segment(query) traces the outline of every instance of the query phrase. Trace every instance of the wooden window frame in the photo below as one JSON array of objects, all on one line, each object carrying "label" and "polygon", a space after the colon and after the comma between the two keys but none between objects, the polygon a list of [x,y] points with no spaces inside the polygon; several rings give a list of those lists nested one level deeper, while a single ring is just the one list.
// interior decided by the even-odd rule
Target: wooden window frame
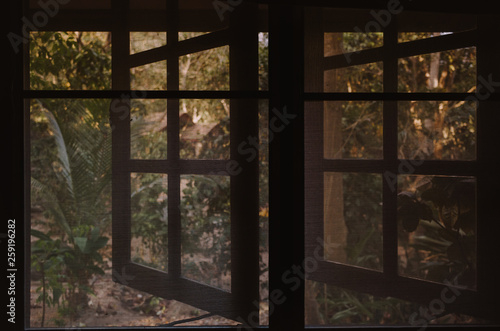
[{"label": "wooden window frame", "polygon": [[[323,72],[328,70],[382,61],[383,65],[383,93],[322,93],[314,92],[304,93],[304,101],[315,101],[305,108],[306,118],[306,176],[305,180],[306,204],[305,210],[306,248],[305,259],[317,259],[317,267],[306,275],[308,279],[382,297],[393,297],[426,305],[441,297],[446,285],[399,275],[398,270],[398,251],[397,192],[394,182],[389,182],[385,175],[405,175],[403,164],[419,164],[412,168],[412,175],[473,176],[477,181],[477,257],[478,261],[477,280],[477,291],[447,284],[456,293],[460,293],[454,301],[446,304],[444,314],[452,312],[461,313],[493,320],[497,319],[495,309],[485,309],[485,301],[494,307],[494,298],[498,293],[493,283],[488,280],[488,273],[494,272],[488,265],[488,252],[493,249],[494,241],[487,243],[482,240],[489,222],[494,217],[491,206],[482,198],[493,177],[483,169],[492,159],[492,153],[484,139],[492,129],[490,121],[496,116],[494,109],[498,94],[491,93],[487,98],[476,97],[485,92],[484,78],[498,75],[498,69],[493,65],[498,49],[485,41],[499,31],[488,19],[477,18],[477,28],[461,32],[403,43],[398,42],[399,27],[408,28],[408,22],[403,22],[398,28],[398,15],[393,16],[390,22],[383,30],[383,46],[377,48],[326,57],[323,56],[323,33],[332,30],[325,31],[322,22],[326,16],[318,9],[310,9],[306,14],[306,44],[305,60],[314,63],[319,63],[315,72],[306,72],[306,82],[310,82],[316,88],[323,89]],[[324,177],[325,172],[344,173],[378,174],[383,180],[383,218],[382,271],[371,270],[326,260],[323,246],[318,246],[318,238],[324,238]],[[460,101],[468,99],[477,100],[477,159],[469,161],[443,160],[407,160],[398,158],[398,101]],[[383,159],[325,159],[323,149],[323,101],[383,101]],[[477,58],[477,88],[483,90],[473,93],[398,93],[398,59],[416,55],[456,49],[476,46]],[[434,26],[428,26],[424,31],[446,31],[446,21],[434,21]],[[333,32],[347,32],[343,26]]]},{"label": "wooden window frame", "polygon": [[[287,109],[287,113],[298,116],[285,130],[276,133],[270,145],[270,293],[282,289],[283,302],[274,305],[269,321],[269,330],[304,330],[304,281],[300,281],[295,289],[283,288],[283,275],[294,267],[302,265],[306,256],[311,255],[309,234],[304,238],[304,228],[312,222],[304,216],[312,206],[305,205],[305,193],[309,184],[306,180],[304,139],[308,138],[304,125],[304,105],[305,101],[378,99],[392,102],[409,98],[406,94],[387,91],[381,94],[304,93],[304,14],[302,5],[333,7],[386,8],[387,1],[340,3],[320,0],[307,2],[295,1],[296,5],[269,1],[270,63],[270,91],[265,93],[245,90],[227,91],[148,91],[148,98],[167,98],[173,100],[184,98],[226,98],[243,102],[247,99],[270,98],[270,109]],[[496,202],[488,195],[499,187],[498,164],[487,142],[497,141],[495,124],[500,122],[500,97],[496,91],[480,104],[481,114],[478,118],[478,140],[477,159],[474,165],[465,162],[456,170],[456,174],[470,173],[478,177],[478,219],[492,220],[478,224],[478,236],[483,239],[478,242],[478,290],[481,295],[470,294],[476,307],[466,307],[492,318],[498,324],[498,291],[496,278],[489,266],[496,248],[497,233],[500,233],[500,222],[493,222],[498,218],[495,214]],[[8,102],[13,110],[7,121],[14,130],[13,148],[7,152],[12,158],[12,195],[6,198],[12,215],[20,215],[15,219],[26,219],[25,223],[17,226],[18,233],[24,233],[24,242],[30,242],[29,176],[29,108],[25,100],[32,98],[102,98],[118,99],[124,95],[131,95],[130,91],[117,88],[109,91],[30,91],[25,68],[26,52],[18,55],[9,44],[12,76],[12,92]],[[471,9],[470,4],[463,5],[450,1],[436,2],[426,0],[406,5],[408,10],[434,11],[472,12],[482,15],[478,23],[477,45],[478,53],[478,76],[492,73],[494,81],[500,81],[500,69],[495,64],[500,55],[499,46],[491,44],[492,36],[498,36],[497,16],[489,14],[496,7],[487,2],[478,0]],[[336,274],[336,285],[350,287],[353,270],[359,281],[378,281],[383,291],[369,286],[351,288],[381,295],[396,294],[389,280],[394,279],[395,265],[393,259],[386,260],[385,270],[393,273],[388,277],[345,266],[322,265],[323,270],[308,277],[327,282],[332,282],[332,271]],[[103,10],[95,13],[94,20],[88,21],[86,12],[74,12],[58,16],[48,22],[45,30],[68,30],[64,17],[71,17],[73,31],[120,29],[120,19],[124,13],[119,10],[123,1],[112,0],[115,11]],[[23,16],[32,17],[27,5],[28,1],[10,1],[11,29],[19,35],[23,34]],[[431,161],[418,168],[418,173],[451,174],[445,161]],[[399,162],[393,152],[387,159],[387,164],[372,163],[369,169],[362,167],[358,171],[382,171],[386,169],[396,170]],[[155,18],[162,15],[155,12],[152,16],[142,16],[130,22],[129,28],[133,31],[147,19],[158,29],[164,29],[163,23]],[[29,269],[30,246],[19,249],[19,259],[25,258],[24,289],[30,289]],[[434,297],[441,288],[425,283],[432,295],[417,295],[424,301]],[[384,254],[394,257],[394,240],[384,242]],[[388,106],[384,111],[384,124],[394,123],[394,113]],[[341,161],[334,164],[336,172],[344,167],[350,171],[357,165]],[[435,95],[412,93],[411,99],[440,99]],[[395,199],[388,196],[384,202],[384,213],[388,212],[389,206],[395,207]],[[399,279],[398,290],[406,289],[415,283]],[[30,292],[25,290],[25,296],[19,299],[19,307],[30,302]],[[469,94],[447,94],[445,98],[462,99]],[[29,309],[25,308],[24,325],[29,328]],[[124,51],[126,37],[122,35],[122,40],[114,40]],[[278,120],[278,116],[270,111],[269,121]],[[122,266],[130,265],[127,260],[115,261]],[[383,135],[394,136],[394,131],[386,131]],[[251,272],[254,278],[258,271],[258,266]],[[387,229],[395,226],[386,220]],[[155,171],[165,172],[154,164]],[[251,259],[254,253],[241,257]],[[389,70],[383,75],[395,75]],[[134,61],[145,61],[136,56]],[[184,19],[179,19],[180,28]],[[20,114],[19,109],[24,109],[24,114]],[[126,247],[123,242],[117,247]],[[457,305],[457,311],[464,310]]]}]

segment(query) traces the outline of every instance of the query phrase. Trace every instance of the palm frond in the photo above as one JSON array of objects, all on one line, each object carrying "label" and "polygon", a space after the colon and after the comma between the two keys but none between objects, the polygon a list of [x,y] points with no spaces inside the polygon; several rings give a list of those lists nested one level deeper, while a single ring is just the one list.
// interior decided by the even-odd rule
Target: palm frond
[{"label": "palm frond", "polygon": [[33,202],[40,202],[53,217],[55,221],[64,232],[72,239],[72,232],[70,224],[66,218],[67,212],[61,205],[59,200],[55,194],[53,193],[51,189],[36,179],[31,177],[31,198]]},{"label": "palm frond", "polygon": [[74,196],[73,183],[70,162],[67,149],[65,140],[63,134],[57,121],[53,114],[49,110],[44,107],[42,103],[39,103],[41,107],[40,111],[41,110],[48,120],[50,129],[51,129],[57,148],[58,157],[61,167],[61,173],[67,188],[68,192],[71,196]]}]

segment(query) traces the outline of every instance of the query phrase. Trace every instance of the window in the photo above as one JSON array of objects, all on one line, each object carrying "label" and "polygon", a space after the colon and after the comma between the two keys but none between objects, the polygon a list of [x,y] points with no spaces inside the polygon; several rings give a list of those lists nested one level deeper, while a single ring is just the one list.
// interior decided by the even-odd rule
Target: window
[{"label": "window", "polygon": [[[24,303],[25,327],[69,326],[64,319],[46,319],[46,310],[55,309],[61,296],[90,307],[99,318],[113,313],[112,304],[104,308],[86,296],[102,277],[114,280],[124,293],[143,293],[124,302],[144,312],[149,306],[164,307],[151,313],[151,325],[175,325],[216,315],[213,325],[233,325],[232,329],[268,327],[272,331],[338,325],[359,326],[400,324],[420,327],[441,321],[443,315],[470,316],[454,323],[498,324],[498,293],[494,268],[498,225],[494,198],[498,180],[494,154],[500,73],[495,62],[500,53],[494,41],[499,30],[490,6],[471,10],[463,5],[429,7],[419,4],[376,3],[371,10],[358,2],[347,5],[318,3],[303,5],[224,1],[80,1],[19,4],[13,17],[34,18],[29,27],[23,19],[13,27],[19,37],[8,34],[15,64],[13,109],[24,109],[24,121],[14,111],[15,127],[23,129],[17,147],[21,147],[24,173],[17,173],[25,193],[13,191],[25,203],[13,212],[26,220],[18,229],[25,232],[26,274]],[[155,306],[151,301],[172,300],[206,312],[173,320],[166,317],[167,303]],[[62,308],[72,321],[78,315],[63,303]],[[400,317],[391,316],[390,304],[402,308]],[[46,189],[46,181],[57,182],[57,193]],[[35,325],[32,318],[36,308],[39,317]],[[40,287],[30,294],[33,281]]]},{"label": "window", "polygon": [[[136,52],[129,57],[129,66],[115,66],[115,77],[135,77],[128,83],[126,78],[116,83],[116,89],[165,90],[150,97],[151,91],[141,93],[146,97],[115,100],[118,104],[123,103],[128,111],[114,113],[111,103],[113,134],[113,233],[121,234],[113,239],[113,269],[137,276],[127,285],[161,297],[168,297],[234,320],[241,316],[248,316],[253,309],[252,302],[259,300],[258,210],[258,167],[256,158],[248,162],[238,151],[238,145],[248,137],[258,137],[258,99],[254,97],[236,98],[234,91],[258,91],[258,28],[245,25],[246,38],[231,37],[242,33],[240,22],[220,30],[197,36],[190,35],[191,26],[181,26],[180,10],[174,2],[167,2],[166,40],[156,47]],[[138,263],[131,248],[133,229],[145,221],[140,219],[141,208],[146,208],[135,194],[146,182],[158,183],[166,197],[163,220],[167,223],[163,264]],[[157,121],[163,121],[166,132],[153,148],[166,150],[153,159],[151,152],[137,150],[132,141],[146,124],[134,126],[134,117],[147,120],[149,109],[161,107]],[[186,257],[186,246],[191,245],[202,245],[205,234],[219,249],[203,254],[208,264],[219,264],[224,267],[208,277],[195,273],[191,265],[197,263],[193,257]],[[114,57],[127,59],[132,33],[121,27],[113,33]],[[154,78],[152,87],[148,66],[162,63],[164,71],[162,77]],[[187,71],[190,61],[207,63],[198,67],[202,69],[180,79],[182,71]],[[196,222],[219,222],[208,235]],[[181,123],[182,116],[200,116],[199,125]],[[191,199],[198,199],[209,210],[191,210],[197,207]],[[217,127],[202,124],[205,117],[215,119]],[[255,16],[247,16],[245,22],[255,23]],[[221,135],[226,137],[222,143],[214,143]],[[199,110],[194,112],[180,112],[188,108]],[[223,274],[229,274],[229,279],[222,281]],[[185,89],[192,93],[182,93]],[[180,28],[188,29],[187,33]]]},{"label": "window", "polygon": [[[391,297],[426,306],[409,317],[410,326],[423,326],[451,312],[486,318],[485,309],[479,304],[484,298],[480,288],[481,266],[481,227],[488,226],[487,216],[483,216],[480,188],[483,187],[480,160],[488,158],[481,132],[481,121],[492,111],[490,95],[484,83],[492,68],[486,64],[492,49],[479,38],[484,31],[480,18],[455,14],[439,15],[406,12],[392,16],[389,11],[343,11],[311,8],[305,14],[305,88],[305,167],[306,261],[310,260],[306,295],[345,303],[318,309],[323,315],[316,318],[313,313],[305,324],[336,324],[340,321],[356,321],[356,299],[358,305],[384,305],[384,298]],[[360,19],[345,25],[339,17],[351,14]],[[368,323],[374,323],[377,307],[366,316]],[[405,305],[401,300],[398,308],[404,315]],[[386,316],[396,311],[384,306]],[[371,294],[373,299],[362,297],[359,293]],[[448,291],[455,291],[451,298],[444,296]],[[314,299],[305,304],[313,309]]]}]

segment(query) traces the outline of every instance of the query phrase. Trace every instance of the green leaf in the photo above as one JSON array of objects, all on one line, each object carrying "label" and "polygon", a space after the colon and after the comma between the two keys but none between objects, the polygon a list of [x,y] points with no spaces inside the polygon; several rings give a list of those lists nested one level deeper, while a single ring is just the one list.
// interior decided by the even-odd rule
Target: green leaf
[{"label": "green leaf", "polygon": [[60,298],[62,294],[62,290],[60,288],[56,287],[52,289],[53,293],[53,302],[57,303],[59,302],[59,298]]},{"label": "green leaf", "polygon": [[79,248],[82,253],[85,253],[87,248],[87,243],[88,239],[84,237],[75,237],[74,240],[75,245]]},{"label": "green leaf", "polygon": [[91,234],[90,240],[92,241],[96,241],[99,237],[100,231],[99,232],[99,227],[96,227],[92,229]]},{"label": "green leaf", "polygon": [[38,238],[42,240],[48,241],[52,241],[52,240],[49,236],[45,234],[40,231],[33,229],[31,229],[31,235]]},{"label": "green leaf", "polygon": [[88,249],[88,253],[93,252],[95,252],[104,247],[105,247],[109,239],[106,237],[100,237],[96,239],[98,240],[92,241],[91,241]]}]

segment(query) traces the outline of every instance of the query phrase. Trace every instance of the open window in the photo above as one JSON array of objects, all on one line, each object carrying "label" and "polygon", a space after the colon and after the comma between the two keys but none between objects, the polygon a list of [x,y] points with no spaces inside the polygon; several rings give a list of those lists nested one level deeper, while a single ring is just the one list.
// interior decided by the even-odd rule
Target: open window
[{"label": "open window", "polygon": [[[166,13],[162,20],[166,28],[158,39],[158,44],[148,49],[136,49],[130,56],[129,49],[137,43],[134,39],[135,32],[123,27],[113,32],[114,57],[129,60],[115,67],[114,77],[123,77],[114,87],[121,90],[136,90],[122,99],[115,99],[116,104],[125,105],[125,112],[113,112],[113,103],[111,109],[113,132],[113,233],[120,234],[113,239],[113,269],[135,276],[127,285],[153,294],[160,297],[171,298],[234,320],[247,316],[254,308],[251,302],[259,300],[259,210],[258,157],[248,161],[238,150],[238,146],[249,137],[258,137],[258,49],[257,6],[251,4],[240,14],[234,15],[229,23],[214,20],[215,26],[198,23],[185,2],[167,2]],[[131,241],[140,239],[134,236],[133,229],[141,224],[140,213],[142,208],[148,208],[140,200],[137,181],[152,183],[147,187],[156,188],[165,201],[162,218],[165,223],[164,261],[142,261],[131,248]],[[211,264],[222,264],[227,270],[209,276],[193,273],[191,265],[196,262],[186,252],[186,245],[203,245],[204,240],[219,248],[203,254],[207,272]],[[218,222],[210,235],[194,227],[195,222]],[[163,66],[165,74],[152,80],[148,74],[149,66]],[[200,210],[194,210],[192,206],[201,206],[191,199],[204,200],[205,206]],[[182,74],[195,64],[199,69],[188,76]],[[157,137],[141,133],[145,131],[157,131]],[[149,145],[140,143],[149,138]],[[207,122],[206,118],[215,119],[213,123]],[[211,9],[208,2],[202,6]],[[120,11],[126,10],[120,2]]]},{"label": "open window", "polygon": [[[309,270],[308,279],[359,293],[365,293],[381,298],[392,297],[425,305],[426,309],[409,319],[411,326],[426,326],[431,320],[453,312],[491,320],[495,314],[481,306],[491,289],[486,281],[487,261],[482,259],[482,236],[490,221],[482,196],[486,183],[479,160],[491,160],[481,130],[487,130],[485,122],[494,110],[491,99],[492,57],[496,49],[484,42],[483,34],[492,35],[487,22],[475,15],[426,13],[406,11],[400,12],[401,6],[396,13],[386,10],[344,10],[309,8],[305,15],[305,141],[306,258],[318,262]],[[313,282],[306,286],[306,299],[319,291]],[[326,314],[328,324],[343,313],[341,309]],[[340,297],[327,297],[326,290],[322,300],[344,300]],[[319,323],[313,317],[309,324]],[[353,18],[347,24],[344,17]]]},{"label": "open window", "polygon": [[[241,4],[221,18],[210,1],[110,1],[97,4],[80,1],[58,8],[58,14],[40,31],[32,31],[26,53],[31,62],[31,69],[27,71],[26,108],[34,138],[32,148],[44,148],[37,135],[45,135],[49,142],[56,136],[59,149],[44,149],[60,154],[53,161],[61,170],[68,186],[67,197],[61,190],[51,203],[65,205],[61,215],[70,248],[87,257],[92,247],[99,251],[95,258],[106,248],[114,281],[160,298],[177,301],[237,323],[244,322],[260,305],[263,285],[260,277],[265,257],[259,256],[266,241],[261,214],[268,208],[265,183],[265,143],[259,144],[264,137],[267,100],[265,62],[261,52],[267,48],[264,19],[267,7],[254,4]],[[29,223],[39,245],[60,234],[42,235],[49,223],[39,219]],[[39,193],[31,203],[47,212],[48,201],[42,201],[43,179],[31,182],[30,191]],[[90,198],[76,192],[75,183],[92,191],[102,181],[100,193]],[[40,150],[31,150],[33,167],[43,163]],[[102,272],[89,256],[89,274]],[[75,222],[64,219],[66,210],[74,214]],[[33,2],[29,13],[35,14],[42,9]],[[38,169],[27,171],[33,177],[42,178]],[[86,286],[88,279],[81,273],[81,284]],[[32,246],[33,252],[39,254],[43,249]],[[90,132],[79,132],[88,124]],[[40,265],[35,257],[33,271]],[[94,216],[92,209],[105,212]],[[52,185],[59,190],[61,181]],[[72,130],[77,134],[68,139]],[[91,140],[99,135],[103,140]]]}]

